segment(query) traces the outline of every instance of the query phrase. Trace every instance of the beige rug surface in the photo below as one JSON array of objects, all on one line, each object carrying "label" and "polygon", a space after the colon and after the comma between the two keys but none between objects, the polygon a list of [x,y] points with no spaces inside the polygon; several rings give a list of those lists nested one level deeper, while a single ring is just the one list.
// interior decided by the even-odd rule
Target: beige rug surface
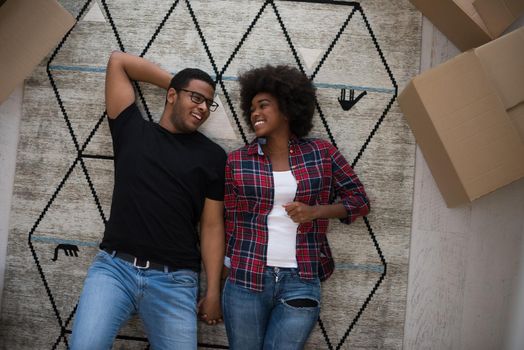
[{"label": "beige rug surface", "polygon": [[[200,0],[106,0],[77,1],[60,0],[73,15],[81,14],[78,22],[49,64],[49,76],[46,71],[47,58],[26,81],[11,215],[5,286],[0,323],[0,349],[66,349],[76,304],[88,267],[97,251],[110,206],[113,182],[112,147],[107,121],[103,118],[105,65],[112,50],[121,49],[150,59],[173,73],[188,66],[201,68],[221,78],[216,93],[221,106],[201,130],[229,151],[239,147],[253,136],[240,118],[237,77],[241,71],[267,63],[297,65],[312,78],[318,89],[318,104],[312,136],[331,139],[354,166],[371,199],[371,215],[348,226],[331,221],[329,237],[337,268],[331,279],[324,283],[321,318],[323,327],[317,326],[308,344],[307,349],[401,349],[405,314],[413,184],[415,142],[395,100],[397,90],[419,71],[421,16],[407,0],[364,0],[358,3],[344,2],[233,0],[206,1]],[[113,349],[144,349],[148,346],[140,323],[135,318],[121,330]],[[227,348],[224,326],[212,327],[200,324],[199,335],[200,348]],[[163,92],[141,84],[144,101],[140,105],[157,121],[163,107]],[[353,104],[348,111],[341,107]]]}]

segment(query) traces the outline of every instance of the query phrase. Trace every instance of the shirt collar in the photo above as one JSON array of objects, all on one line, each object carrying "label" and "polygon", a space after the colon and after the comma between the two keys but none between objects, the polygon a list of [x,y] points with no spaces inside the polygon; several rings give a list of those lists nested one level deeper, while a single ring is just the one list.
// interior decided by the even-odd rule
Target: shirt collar
[{"label": "shirt collar", "polygon": [[[256,138],[249,144],[248,149],[248,155],[252,155],[257,154],[261,156],[265,155],[264,154],[264,153],[261,146],[266,143],[266,138],[262,137],[258,138]],[[299,139],[293,133],[290,138],[289,144],[291,145],[298,144]]]}]

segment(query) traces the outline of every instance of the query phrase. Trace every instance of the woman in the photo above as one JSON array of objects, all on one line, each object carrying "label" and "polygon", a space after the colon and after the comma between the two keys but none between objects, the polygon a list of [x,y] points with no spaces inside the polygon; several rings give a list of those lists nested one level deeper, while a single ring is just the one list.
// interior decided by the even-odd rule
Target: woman
[{"label": "woman", "polygon": [[337,218],[347,224],[369,213],[369,203],[362,185],[348,163],[335,147],[325,140],[304,138],[311,129],[316,97],[315,89],[309,79],[295,68],[288,66],[268,66],[243,73],[239,79],[241,90],[241,109],[246,120],[257,136],[252,143],[229,154],[226,166],[225,206],[226,214],[226,266],[230,268],[223,292],[223,308],[227,334],[231,350],[280,349],[302,349],[318,318],[320,307],[320,283],[331,275],[334,265],[326,235],[329,218]]}]

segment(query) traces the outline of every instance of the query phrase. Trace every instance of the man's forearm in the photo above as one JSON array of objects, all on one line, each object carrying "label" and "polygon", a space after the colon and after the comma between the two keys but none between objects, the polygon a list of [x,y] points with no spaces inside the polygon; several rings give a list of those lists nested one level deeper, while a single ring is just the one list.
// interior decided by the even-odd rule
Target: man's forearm
[{"label": "man's forearm", "polygon": [[201,248],[202,258],[206,272],[207,286],[207,294],[220,294],[220,283],[221,279],[224,255],[224,234],[222,226],[211,229],[203,230],[201,233]]},{"label": "man's forearm", "polygon": [[152,62],[140,57],[126,53],[116,51],[112,53],[110,60],[111,60],[117,65],[120,65],[130,79],[133,80],[150,83],[167,90],[173,75]]}]

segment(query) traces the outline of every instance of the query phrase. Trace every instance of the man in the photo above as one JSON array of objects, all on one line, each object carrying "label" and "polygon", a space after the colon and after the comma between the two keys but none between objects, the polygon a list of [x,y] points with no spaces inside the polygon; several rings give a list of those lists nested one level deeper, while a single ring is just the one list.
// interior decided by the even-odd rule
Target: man
[{"label": "man", "polygon": [[[220,278],[224,253],[223,201],[225,151],[196,130],[217,106],[213,100],[215,84],[208,74],[198,69],[184,69],[173,77],[166,71],[145,59],[121,52],[112,52],[107,66],[105,89],[106,109],[113,141],[115,172],[115,178],[111,211],[99,252],[88,272],[76,314],[70,346],[72,350],[110,349],[121,326],[135,313],[140,317],[152,349],[197,349],[197,308],[202,319],[211,325],[221,321],[220,296]],[[132,80],[148,82],[167,90],[165,109],[158,124],[144,120],[136,105]],[[207,279],[206,295],[197,306],[198,278],[202,256]],[[200,242],[195,228],[200,223]]]}]

